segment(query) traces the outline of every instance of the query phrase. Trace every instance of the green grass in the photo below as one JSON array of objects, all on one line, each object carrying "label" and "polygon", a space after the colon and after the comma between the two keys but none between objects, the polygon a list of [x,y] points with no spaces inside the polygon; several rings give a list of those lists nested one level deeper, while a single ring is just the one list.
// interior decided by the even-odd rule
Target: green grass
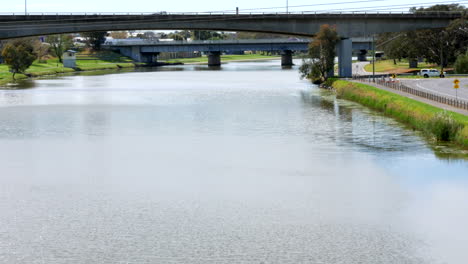
[{"label": "green grass", "polygon": [[[248,54],[244,55],[221,55],[221,61],[245,60],[267,59],[275,59],[280,57],[278,56],[271,56],[255,54]],[[182,63],[203,63],[208,62],[208,60],[207,56],[201,56],[203,57],[189,58],[185,58],[166,60],[166,62],[171,63],[181,62]]]},{"label": "green grass", "polygon": [[[79,71],[111,69],[130,68],[135,66],[131,59],[109,51],[104,51],[92,54],[78,54],[77,59],[77,69],[65,68],[58,61],[58,59],[50,59],[45,63],[34,62],[32,66],[25,71],[27,75],[21,74],[16,74],[15,78],[19,80],[28,78],[27,74],[32,77],[37,77],[47,75],[54,75],[62,73],[69,73]],[[0,64],[0,85],[4,85],[13,81],[12,76],[7,65],[3,64]]]},{"label": "green grass", "polygon": [[[380,60],[382,61],[377,61],[375,65],[375,71],[378,72],[401,72],[399,73],[410,71],[422,69],[427,68],[435,68],[436,66],[432,64],[428,64],[424,62],[422,62],[418,63],[418,68],[409,68],[409,63],[407,60],[403,60],[400,62],[397,61],[397,64],[395,65],[393,60]],[[372,64],[368,64],[363,68],[368,72],[372,72],[373,68]]]},{"label": "green grass", "polygon": [[405,97],[364,84],[340,80],[335,80],[332,84],[336,91],[338,97],[349,100],[354,101],[379,111],[409,125],[414,128],[422,131],[436,141],[445,141],[454,143],[468,150],[468,116],[448,111]]}]

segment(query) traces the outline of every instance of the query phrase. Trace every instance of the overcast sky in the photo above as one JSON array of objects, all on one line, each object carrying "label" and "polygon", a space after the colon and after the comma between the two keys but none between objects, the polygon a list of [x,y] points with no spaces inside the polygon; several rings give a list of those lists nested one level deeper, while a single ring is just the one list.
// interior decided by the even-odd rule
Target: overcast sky
[{"label": "overcast sky", "polygon": [[[234,10],[237,5],[241,11],[256,8],[265,8],[278,7],[269,9],[252,10],[252,12],[258,11],[265,12],[285,12],[286,0],[171,0],[167,1],[143,0],[67,0],[27,0],[28,12],[157,12],[161,11],[174,12],[200,12],[211,11]],[[288,0],[291,11],[318,11],[323,10],[346,11],[399,11],[408,10],[410,6],[426,6],[432,3],[459,3],[464,5],[468,5],[468,0],[464,1],[408,0],[334,0],[325,1],[320,0]],[[25,0],[0,0],[1,12],[24,12]],[[301,5],[308,5],[310,6],[296,7]]]}]

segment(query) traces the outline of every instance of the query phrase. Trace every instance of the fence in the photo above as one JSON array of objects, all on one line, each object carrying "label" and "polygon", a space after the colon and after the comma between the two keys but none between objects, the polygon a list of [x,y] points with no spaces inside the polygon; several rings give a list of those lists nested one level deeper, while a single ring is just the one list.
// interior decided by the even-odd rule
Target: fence
[{"label": "fence", "polygon": [[460,99],[455,99],[443,96],[428,92],[423,91],[409,87],[389,77],[389,75],[380,75],[375,77],[371,76],[353,76],[353,79],[361,81],[370,83],[374,83],[393,89],[407,93],[417,96],[440,103],[446,104],[448,105],[466,110],[468,110],[468,102]]}]

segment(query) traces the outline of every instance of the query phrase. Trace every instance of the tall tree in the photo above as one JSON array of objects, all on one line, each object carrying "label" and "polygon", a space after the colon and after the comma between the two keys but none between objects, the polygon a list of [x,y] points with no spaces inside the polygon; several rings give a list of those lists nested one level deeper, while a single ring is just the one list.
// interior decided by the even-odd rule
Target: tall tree
[{"label": "tall tree", "polygon": [[195,30],[196,31],[192,31],[191,38],[194,40],[218,40],[225,39],[225,37],[226,37],[224,33],[220,33],[215,31]]},{"label": "tall tree", "polygon": [[334,61],[336,54],[335,48],[339,40],[339,36],[338,35],[335,27],[327,25],[322,25],[319,31],[313,41],[309,45],[308,56],[308,60],[304,60],[300,68],[301,77],[305,77],[310,78],[315,82],[324,82],[328,77],[328,73],[334,70]]},{"label": "tall tree", "polygon": [[37,57],[34,51],[34,47],[31,40],[25,39],[18,39],[7,43],[4,47],[2,51],[2,55],[7,65],[9,66],[10,70],[13,74],[13,78],[14,80],[17,73],[24,73],[32,64]]},{"label": "tall tree", "polygon": [[[445,29],[437,29],[421,30],[408,32],[380,34],[378,42],[383,43],[382,47],[389,58],[394,59],[406,58],[411,59],[419,57],[424,57],[427,62],[436,63],[441,66],[441,70],[448,65],[454,63],[456,59],[460,54],[464,54],[468,45],[468,26],[466,18],[455,20]],[[436,5],[426,8],[411,8],[410,11],[414,13],[429,12],[467,11],[465,7],[458,4]]]},{"label": "tall tree", "polygon": [[[418,49],[422,52],[427,61],[433,63],[437,63],[441,68],[441,72],[443,72],[443,68],[450,64],[454,63],[458,55],[462,54],[465,52],[468,42],[468,34],[462,30],[466,27],[467,23],[463,17],[462,19],[454,20],[446,29],[419,30],[415,34],[413,40],[414,45],[419,45]],[[447,12],[448,11],[462,11],[467,10],[463,6],[456,4],[451,4],[447,5],[437,5],[425,8],[412,9],[416,13],[420,12],[437,11]]]},{"label": "tall tree", "polygon": [[81,33],[81,35],[85,38],[86,38],[88,46],[92,48],[93,50],[97,51],[101,49],[101,45],[105,42],[107,34],[108,33],[104,31],[101,31],[97,32],[89,32]]},{"label": "tall tree", "polygon": [[46,37],[46,42],[50,44],[50,48],[53,55],[58,58],[59,62],[63,63],[62,55],[66,50],[70,49],[73,44],[73,41],[72,36],[68,35],[51,35]]}]

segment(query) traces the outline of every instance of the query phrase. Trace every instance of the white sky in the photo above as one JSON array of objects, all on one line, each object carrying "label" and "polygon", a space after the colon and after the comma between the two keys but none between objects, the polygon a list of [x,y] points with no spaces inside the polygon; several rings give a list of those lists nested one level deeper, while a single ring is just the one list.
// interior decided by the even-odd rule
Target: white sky
[{"label": "white sky", "polygon": [[[285,12],[286,0],[181,0],[160,1],[150,0],[42,0],[27,0],[28,12],[132,12],[157,12],[161,11],[174,12],[200,12],[211,11],[234,10],[237,5],[241,11],[252,8],[259,8],[280,7],[282,8],[257,10],[261,12]],[[362,11],[378,11],[382,12],[389,11],[407,11],[410,6],[427,6],[431,3],[456,3],[468,5],[468,0],[451,0],[447,1],[439,0],[331,0],[327,1],[309,0],[288,0],[289,6],[308,5],[315,5],[304,7],[290,7],[288,11],[319,11],[323,10]],[[0,4],[1,8],[0,13],[11,12],[24,12],[25,0],[0,0]]]}]

